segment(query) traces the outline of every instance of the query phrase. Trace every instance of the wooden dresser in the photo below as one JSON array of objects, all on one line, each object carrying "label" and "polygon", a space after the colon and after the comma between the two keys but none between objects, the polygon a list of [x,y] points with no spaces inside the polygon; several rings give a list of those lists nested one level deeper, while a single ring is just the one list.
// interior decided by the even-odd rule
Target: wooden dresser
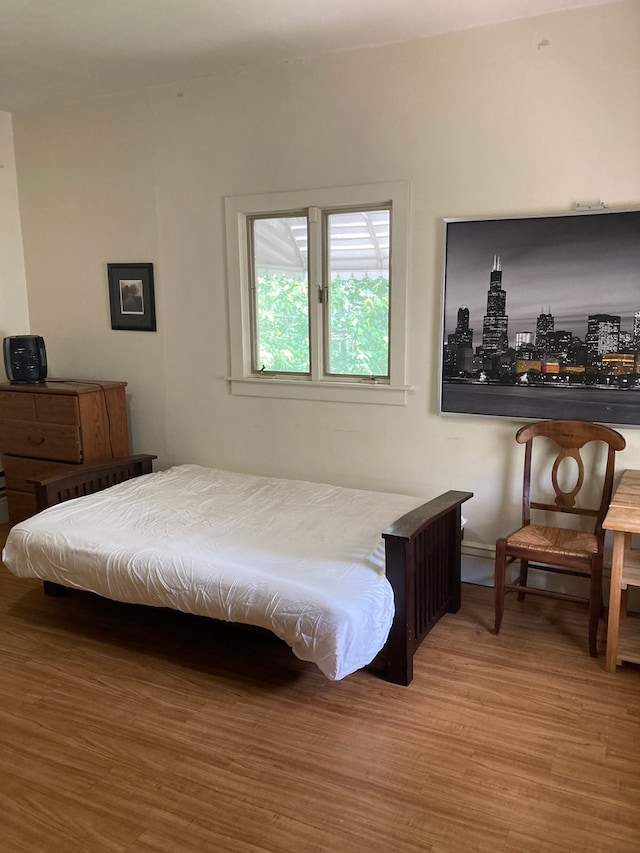
[{"label": "wooden dresser", "polygon": [[0,449],[3,459],[6,482],[10,523],[15,524],[36,512],[34,488],[27,482],[31,478],[44,478],[70,470],[77,464],[100,462],[129,455],[129,442],[125,392],[126,382],[58,380],[49,380],[38,385],[0,383]]}]

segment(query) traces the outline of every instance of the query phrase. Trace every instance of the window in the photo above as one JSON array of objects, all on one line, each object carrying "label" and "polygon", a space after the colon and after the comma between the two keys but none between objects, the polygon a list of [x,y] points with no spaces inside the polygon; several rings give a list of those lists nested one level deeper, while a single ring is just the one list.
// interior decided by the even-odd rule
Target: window
[{"label": "window", "polygon": [[403,183],[230,198],[226,201],[232,364],[231,389],[234,394],[404,404],[408,389],[405,383],[405,347],[408,185]]}]

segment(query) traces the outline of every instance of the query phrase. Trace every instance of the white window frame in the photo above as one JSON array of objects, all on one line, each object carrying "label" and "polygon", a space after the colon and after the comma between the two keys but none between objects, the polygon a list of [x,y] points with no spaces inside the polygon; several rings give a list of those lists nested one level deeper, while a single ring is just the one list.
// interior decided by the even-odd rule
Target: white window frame
[{"label": "white window frame", "polygon": [[[279,398],[405,405],[407,395],[412,389],[406,382],[406,316],[408,273],[409,183],[400,181],[370,185],[232,197],[225,198],[231,360],[230,391],[235,395]],[[257,374],[252,371],[252,353],[248,218],[257,215],[280,215],[304,209],[329,210],[333,212],[390,203],[391,209],[391,227],[389,331],[389,380],[323,377],[318,357],[318,341],[311,340],[311,374],[300,377],[289,375]],[[320,259],[309,254],[309,287],[312,292],[321,280]],[[308,229],[321,228],[319,217],[311,216]],[[318,311],[316,300],[310,298],[310,311]]]}]

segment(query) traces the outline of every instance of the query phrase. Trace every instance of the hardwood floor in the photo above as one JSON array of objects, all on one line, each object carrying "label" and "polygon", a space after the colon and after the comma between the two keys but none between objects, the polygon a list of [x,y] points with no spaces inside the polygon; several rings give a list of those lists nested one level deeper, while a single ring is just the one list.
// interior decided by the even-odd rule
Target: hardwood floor
[{"label": "hardwood floor", "polygon": [[464,586],[462,611],[439,622],[417,654],[415,679],[409,689],[391,685],[364,671],[333,684],[272,637],[171,612],[114,603],[83,593],[48,599],[37,582],[17,579],[0,565],[0,849],[5,853],[188,853],[192,851],[408,853],[526,853],[640,850],[640,670],[630,665],[606,674],[603,653],[594,661],[587,652],[586,610],[562,601],[508,598],[501,635],[492,636],[492,589]]}]

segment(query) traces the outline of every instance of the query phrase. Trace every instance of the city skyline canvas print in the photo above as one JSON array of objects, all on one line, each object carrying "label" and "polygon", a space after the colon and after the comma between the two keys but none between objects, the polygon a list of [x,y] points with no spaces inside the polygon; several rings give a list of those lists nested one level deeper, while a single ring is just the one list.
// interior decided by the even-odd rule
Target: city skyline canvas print
[{"label": "city skyline canvas print", "polygon": [[445,220],[444,304],[440,412],[506,416],[520,419],[571,418],[618,424],[640,424],[640,210],[613,211],[601,210],[580,213],[499,218]]}]

